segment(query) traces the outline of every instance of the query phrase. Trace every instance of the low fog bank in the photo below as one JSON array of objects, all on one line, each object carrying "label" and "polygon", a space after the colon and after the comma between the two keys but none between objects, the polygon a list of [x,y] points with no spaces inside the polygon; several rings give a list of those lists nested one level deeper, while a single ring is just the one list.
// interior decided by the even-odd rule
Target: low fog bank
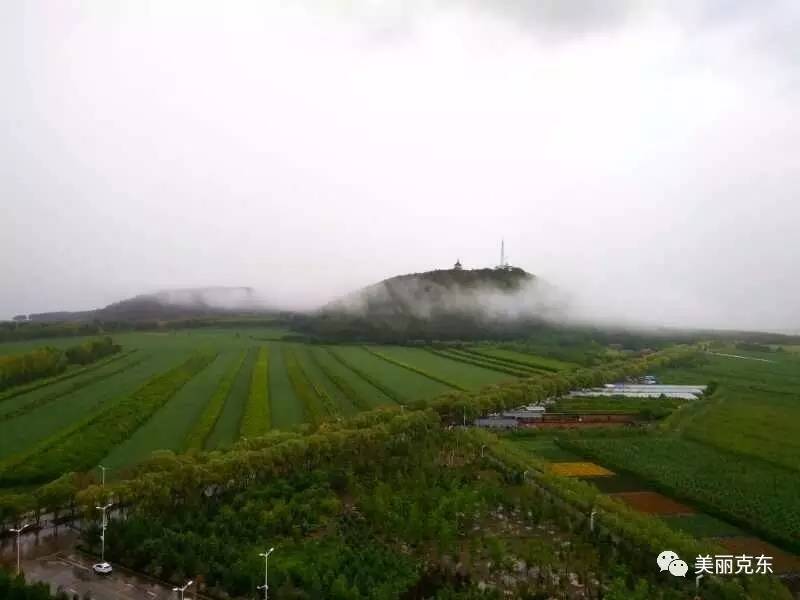
[{"label": "low fog bank", "polygon": [[473,271],[438,271],[392,278],[350,294],[341,299],[324,306],[320,312],[342,312],[350,316],[381,319],[401,315],[420,320],[431,320],[443,315],[458,315],[471,316],[493,321],[513,321],[534,318],[555,320],[563,320],[565,316],[565,299],[558,290],[545,282],[521,270],[499,271],[485,269]]},{"label": "low fog bank", "polygon": [[261,294],[251,287],[233,287],[213,286],[215,287],[162,290],[144,296],[165,305],[215,309],[229,311],[264,311],[272,308],[268,300]]},{"label": "low fog bank", "polygon": [[800,2],[770,0],[768,9],[745,0],[599,3],[456,0],[449,2],[258,3],[197,4],[189,11],[171,3],[87,2],[79,5],[31,0],[0,3],[0,42],[4,92],[0,101],[0,190],[4,221],[0,244],[0,316],[103,307],[151,290],[224,285],[253,285],[254,296],[177,298],[210,307],[310,310],[388,276],[451,266],[459,256],[465,266],[496,264],[501,236],[516,264],[552,286],[513,295],[458,293],[451,301],[457,310],[483,304],[490,315],[542,314],[569,322],[800,331],[800,244],[798,74]]},{"label": "low fog bank", "polygon": [[491,321],[515,321],[538,320],[569,326],[594,326],[648,331],[669,330],[743,330],[795,334],[800,330],[800,310],[790,297],[781,297],[771,293],[767,286],[759,284],[757,273],[748,281],[740,281],[738,293],[732,294],[729,287],[709,291],[702,286],[693,288],[684,281],[673,281],[660,272],[638,272],[623,274],[617,264],[615,270],[586,270],[578,272],[556,271],[546,277],[538,276],[522,279],[509,290],[492,285],[466,286],[450,280],[444,284],[416,275],[393,278],[348,294],[312,312],[341,311],[355,317],[385,318],[401,314],[426,321],[442,314],[470,315]]}]

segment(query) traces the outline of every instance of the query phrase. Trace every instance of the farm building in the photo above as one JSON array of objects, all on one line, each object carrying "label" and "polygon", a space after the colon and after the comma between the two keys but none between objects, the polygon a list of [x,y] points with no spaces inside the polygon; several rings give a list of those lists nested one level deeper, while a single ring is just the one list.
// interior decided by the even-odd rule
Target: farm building
[{"label": "farm building", "polygon": [[607,384],[602,387],[590,388],[573,391],[568,394],[573,397],[603,397],[620,396],[642,398],[658,398],[662,397],[693,400],[703,395],[707,387],[706,385],[673,385],[651,384],[632,384],[618,383],[616,384]]},{"label": "farm building", "polygon": [[502,412],[502,416],[506,418],[512,418],[524,421],[524,420],[541,419],[543,414],[545,413],[545,407],[540,405],[530,405],[528,406],[524,406]]},{"label": "farm building", "polygon": [[489,416],[475,419],[474,426],[493,429],[510,429],[518,427],[518,420],[514,418],[508,418],[500,416]]},{"label": "farm building", "polygon": [[507,410],[500,413],[496,413],[475,420],[474,424],[479,427],[496,428],[511,428],[530,423],[541,421],[545,412],[545,407],[538,405],[531,405],[527,406],[522,406],[515,409]]}]

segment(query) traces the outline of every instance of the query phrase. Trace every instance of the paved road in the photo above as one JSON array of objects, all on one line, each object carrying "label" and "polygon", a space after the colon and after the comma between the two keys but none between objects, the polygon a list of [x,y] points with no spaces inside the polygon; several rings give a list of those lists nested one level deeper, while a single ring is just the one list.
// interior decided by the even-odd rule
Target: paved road
[{"label": "paved road", "polygon": [[[122,571],[117,568],[113,574],[106,576],[96,575],[91,569],[91,562],[82,556],[68,552],[58,552],[53,554],[32,559],[22,560],[22,567],[29,581],[41,581],[50,584],[52,592],[61,589],[70,595],[77,595],[82,598],[87,597],[97,600],[176,600],[176,594],[170,588]],[[193,598],[191,591],[186,596],[187,600]]]}]

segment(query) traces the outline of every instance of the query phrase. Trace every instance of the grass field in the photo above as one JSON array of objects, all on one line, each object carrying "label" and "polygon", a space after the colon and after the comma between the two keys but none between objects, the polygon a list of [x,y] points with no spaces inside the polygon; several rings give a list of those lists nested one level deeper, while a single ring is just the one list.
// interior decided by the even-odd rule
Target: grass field
[{"label": "grass field", "polygon": [[[298,346],[294,351],[306,376],[319,387],[322,393],[326,394],[334,403],[337,414],[344,416],[350,416],[356,414],[359,409],[350,397],[357,395],[345,385],[341,387],[337,386],[335,381],[329,375],[326,368],[322,365],[315,350],[308,346]],[[364,407],[368,409],[369,405]]]},{"label": "grass field", "polygon": [[453,348],[429,348],[428,351],[434,355],[452,361],[456,361],[469,366],[490,370],[503,375],[507,378],[522,377],[529,377],[540,372],[530,367],[517,365],[505,362],[499,359],[488,358],[484,356]]},{"label": "grass field", "polygon": [[350,366],[355,367],[381,387],[387,395],[398,402],[409,402],[416,399],[427,399],[451,390],[448,386],[388,362],[371,354],[362,348],[354,346],[331,347],[331,352],[338,356]]},{"label": "grass field", "polygon": [[529,366],[540,369],[558,371],[565,371],[577,368],[576,364],[563,361],[553,358],[530,354],[507,349],[487,346],[473,346],[467,349],[476,354],[483,355],[487,357],[504,360],[512,363]]},{"label": "grass field", "polygon": [[756,457],[793,469],[800,469],[800,356],[790,353],[735,353],[776,361],[770,363],[714,356],[709,356],[707,364],[693,369],[667,370],[660,375],[665,383],[673,383],[718,381],[719,386],[711,401],[690,412],[688,418],[681,418],[680,410],[667,424],[686,437],[721,449]]},{"label": "grass field", "polygon": [[[73,376],[44,381],[38,389],[22,390],[0,400],[0,461],[17,460],[40,447],[50,445],[81,422],[126,401],[151,380],[173,369],[199,351],[214,356],[209,364],[188,376],[179,388],[153,405],[154,412],[130,421],[131,431],[119,432],[118,440],[98,460],[118,469],[145,458],[154,450],[214,449],[228,447],[243,435],[248,406],[258,409],[257,421],[265,428],[288,429],[305,422],[349,416],[363,410],[433,398],[439,394],[482,387],[527,376],[575,368],[574,364],[515,350],[486,345],[432,352],[429,347],[310,345],[280,339],[287,331],[266,327],[204,328],[162,332],[123,333],[113,337],[123,348],[121,355],[75,372]],[[800,439],[800,421],[792,418],[800,371],[792,371],[800,362],[800,355],[787,353],[768,353],[792,364],[738,361],[733,369],[725,358],[714,357],[699,370],[671,371],[663,378],[705,383],[712,379],[724,380],[713,402],[670,419],[670,427],[685,439],[730,450],[744,451],[783,466],[800,465],[800,442],[777,443],[770,439],[768,424],[786,439]],[[61,338],[0,345],[0,353],[18,352],[50,343],[61,347],[77,344],[82,338]],[[581,460],[576,454],[559,447],[551,440],[521,442],[563,462]],[[755,392],[767,399],[757,417],[746,399]],[[728,408],[758,427],[737,429],[736,419],[725,414]],[[585,399],[559,404],[563,410],[586,410]],[[741,379],[740,366],[748,367],[748,376]],[[709,415],[713,416],[714,428],[707,426]],[[610,403],[598,408],[617,408]],[[641,408],[625,405],[626,410]]]},{"label": "grass field", "polygon": [[[70,424],[78,421],[99,408],[115,403],[127,394],[131,393],[144,382],[162,369],[178,362],[185,354],[181,353],[170,361],[165,357],[152,357],[112,378],[96,382],[74,392],[64,394],[60,399],[13,419],[0,423],[0,460],[5,459],[12,455],[22,453],[51,436],[56,434]],[[45,392],[46,387],[34,392],[38,397]]]},{"label": "grass field", "polygon": [[394,401],[381,390],[336,359],[334,355],[329,348],[313,347],[308,350],[319,366],[325,373],[329,380],[333,382],[355,407],[361,410],[369,410],[381,406],[394,404]]},{"label": "grass field", "polygon": [[483,386],[513,379],[513,377],[489,369],[465,364],[465,363],[435,355],[422,349],[397,346],[382,346],[375,349],[382,354],[413,367],[424,373],[428,373],[434,377],[449,382],[464,389],[477,389]]},{"label": "grass field", "polygon": [[[389,346],[322,346],[280,341],[286,330],[263,327],[245,328],[205,328],[160,332],[122,333],[113,337],[123,348],[122,354],[35,384],[34,388],[13,389],[0,397],[0,461],[24,455],[40,445],[47,445],[80,421],[123,401],[154,377],[175,367],[197,350],[215,355],[213,362],[196,374],[140,425],[122,437],[101,459],[116,469],[137,462],[158,449],[227,448],[246,432],[248,408],[260,412],[253,417],[266,428],[288,429],[309,420],[316,422],[382,406],[429,398],[454,390],[472,390],[515,378],[511,373],[498,371],[498,367],[525,375],[535,371],[504,360],[520,359],[537,362],[538,357],[504,350],[493,357],[461,352],[469,361],[437,355],[424,348]],[[25,351],[48,344],[59,347],[72,346],[87,338],[76,337],[0,344],[0,354]],[[287,357],[292,366],[293,377],[289,377]],[[481,348],[481,352],[490,353],[492,348]]]},{"label": "grass field", "polygon": [[138,428],[132,436],[116,447],[101,461],[104,466],[114,469],[140,461],[156,450],[165,449],[176,451],[181,450],[185,439],[193,424],[199,417],[214,391],[219,380],[223,376],[231,357],[217,355],[211,364],[206,367],[189,381],[163,406],[153,414],[145,424]]},{"label": "grass field", "polygon": [[253,367],[257,356],[257,348],[251,347],[247,351],[245,360],[236,377],[217,421],[205,444],[206,449],[217,449],[229,446],[238,439],[241,423],[249,393]]},{"label": "grass field", "polygon": [[285,351],[288,345],[281,343],[270,343],[270,354],[271,358],[269,366],[270,395],[272,406],[272,424],[274,428],[287,429],[304,421],[303,406],[297,397],[288,375],[285,359]]}]

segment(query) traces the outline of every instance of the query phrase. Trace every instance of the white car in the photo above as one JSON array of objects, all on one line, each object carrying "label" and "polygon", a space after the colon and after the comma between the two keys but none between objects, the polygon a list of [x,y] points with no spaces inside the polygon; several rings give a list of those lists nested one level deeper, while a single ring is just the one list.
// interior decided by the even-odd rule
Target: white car
[{"label": "white car", "polygon": [[113,569],[111,565],[107,562],[95,563],[92,568],[95,573],[102,575],[106,575],[111,573]]}]

